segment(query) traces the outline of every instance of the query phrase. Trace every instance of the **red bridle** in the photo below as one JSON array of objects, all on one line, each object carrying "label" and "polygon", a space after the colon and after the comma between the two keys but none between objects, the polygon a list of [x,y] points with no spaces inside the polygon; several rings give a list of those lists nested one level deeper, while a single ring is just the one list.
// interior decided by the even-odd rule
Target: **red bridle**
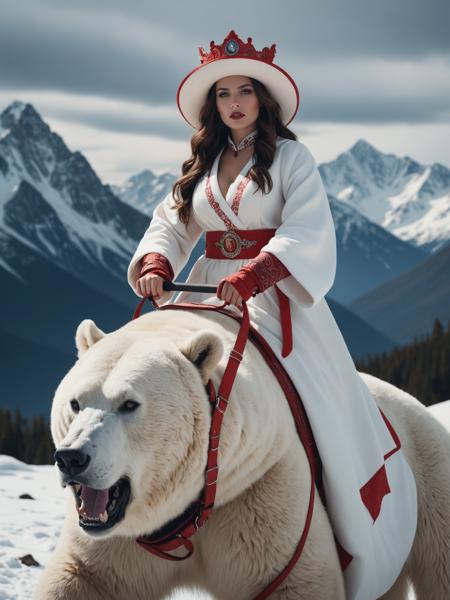
[{"label": "red bridle", "polygon": [[[218,465],[217,461],[221,427],[229,397],[250,331],[253,337],[258,335],[254,329],[250,329],[250,323],[248,309],[245,301],[242,302],[243,313],[242,318],[224,309],[227,303],[219,306],[196,303],[185,303],[167,304],[159,307],[152,298],[148,298],[158,310],[194,308],[200,310],[215,310],[242,321],[234,346],[230,354],[217,394],[210,378],[207,385],[208,395],[212,410],[211,424],[204,487],[198,499],[189,506],[184,513],[153,534],[139,537],[136,541],[141,547],[155,555],[170,560],[185,560],[193,554],[194,546],[190,539],[207,520],[214,507],[218,474]],[[318,455],[308,421],[301,404],[293,399],[293,390],[285,380],[284,387],[297,428],[298,433],[305,448],[310,468],[311,482],[308,510],[303,531],[296,549],[290,561],[283,570],[254,600],[262,600],[268,597],[288,575],[300,557],[309,531],[313,512],[316,476],[319,466]],[[272,369],[276,372],[278,362],[273,359],[272,352],[260,335],[258,341],[265,353],[265,357]],[[187,549],[187,554],[179,557],[167,553],[183,546]],[[143,297],[132,318],[137,318],[147,297]]]}]

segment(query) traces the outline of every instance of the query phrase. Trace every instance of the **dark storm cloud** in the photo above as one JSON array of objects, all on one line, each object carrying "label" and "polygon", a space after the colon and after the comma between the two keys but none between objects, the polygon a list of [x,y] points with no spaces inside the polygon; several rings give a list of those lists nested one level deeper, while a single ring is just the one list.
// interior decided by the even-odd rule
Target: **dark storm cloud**
[{"label": "dark storm cloud", "polygon": [[[0,87],[20,89],[49,89],[81,93],[100,94],[117,98],[130,98],[164,103],[173,98],[179,69],[176,62],[158,48],[158,38],[165,39],[163,30],[157,31],[151,24],[131,23],[122,16],[106,12],[102,14],[84,10],[68,3],[53,9],[49,4],[6,2],[0,22]],[[21,10],[26,3],[27,10]]]},{"label": "dark storm cloud", "polygon": [[[450,4],[447,0],[376,0],[251,0],[244,2],[237,0],[222,2],[211,0],[192,0],[188,2],[133,0],[127,3],[122,0],[80,0],[77,5],[87,11],[94,10],[115,11],[117,15],[127,16],[131,15],[166,28],[173,33],[169,41],[174,47],[179,47],[179,36],[189,32],[193,51],[199,45],[207,46],[210,40],[221,41],[229,29],[234,29],[244,39],[251,35],[255,42],[263,40],[265,45],[276,41],[284,51],[310,58],[335,56],[350,57],[374,57],[409,58],[450,52],[450,38],[448,31]],[[186,66],[192,65],[192,54],[181,52],[180,60],[187,59]],[[46,3],[50,6],[57,6],[60,0],[53,0]]]},{"label": "dark storm cloud", "polygon": [[[448,31],[450,4],[447,0],[432,0],[427,3],[414,0],[315,0],[253,1],[230,0],[226,3],[202,0],[160,2],[145,0],[79,0],[71,2],[56,0],[3,0],[1,4],[0,33],[0,89],[61,91],[165,105],[173,108],[174,119],[152,120],[127,117],[117,120],[110,116],[88,112],[70,116],[70,108],[64,116],[109,130],[182,136],[187,127],[177,113],[175,96],[180,80],[199,63],[198,46],[208,49],[210,40],[220,43],[232,27],[244,39],[251,35],[257,49],[274,42],[278,45],[275,61],[288,70],[307,92],[301,99],[301,110],[296,120],[359,121],[438,121],[448,108],[448,90],[435,78],[429,81],[422,71],[416,86],[410,80],[402,90],[395,87],[395,72],[391,71],[379,85],[375,85],[360,71],[352,76],[351,61],[367,63],[378,59],[418,61],[436,56],[446,57],[448,68],[450,59],[450,38]],[[340,80],[335,78],[341,62],[347,68]],[[328,89],[323,84],[332,80]]]}]

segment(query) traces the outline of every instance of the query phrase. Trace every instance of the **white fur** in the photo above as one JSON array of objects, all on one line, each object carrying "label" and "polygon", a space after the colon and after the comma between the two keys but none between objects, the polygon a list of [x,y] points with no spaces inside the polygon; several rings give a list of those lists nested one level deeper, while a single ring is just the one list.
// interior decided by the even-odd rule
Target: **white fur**
[{"label": "white fur", "polygon": [[[250,600],[267,586],[288,563],[298,543],[306,515],[310,483],[308,463],[287,402],[279,384],[255,347],[248,341],[232,390],[220,437],[218,488],[214,512],[204,527],[191,538],[196,551],[187,561],[167,561],[146,552],[135,541],[136,536],[152,532],[182,512],[203,487],[211,412],[204,385],[211,376],[217,391],[239,324],[223,315],[208,311],[170,310],[149,313],[106,335],[90,319],[82,322],[75,333],[79,359],[57,387],[51,413],[51,429],[56,448],[80,448],[92,456],[86,475],[92,487],[107,488],[124,475],[130,476],[132,495],[123,520],[100,537],[91,537],[80,528],[72,492],[68,490],[66,519],[53,557],[35,591],[35,600],[161,599],[180,584],[206,590],[219,600]],[[418,598],[448,599],[450,595],[450,435],[420,402],[400,389],[370,375],[361,373],[378,403],[399,434],[406,457],[414,473],[418,490],[419,522],[412,552],[394,588],[382,598],[392,600],[406,598],[407,577],[411,578]],[[281,600],[345,599],[344,582],[327,514],[317,493],[311,528],[300,560],[271,598]],[[126,399],[141,403],[135,412],[124,414],[117,410]],[[75,413],[70,403],[76,399],[82,411]]]}]

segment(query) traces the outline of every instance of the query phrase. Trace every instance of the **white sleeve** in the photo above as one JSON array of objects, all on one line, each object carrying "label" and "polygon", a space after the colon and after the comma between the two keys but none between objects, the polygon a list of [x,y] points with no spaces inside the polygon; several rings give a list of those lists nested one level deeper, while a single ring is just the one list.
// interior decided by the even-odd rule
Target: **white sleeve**
[{"label": "white sleeve", "polygon": [[[140,272],[140,261],[144,255],[150,252],[158,252],[168,259],[172,267],[175,279],[188,261],[190,254],[200,237],[202,230],[196,221],[191,210],[189,222],[187,226],[178,219],[178,212],[175,207],[172,191],[170,191],[164,199],[156,206],[149,226],[139,243],[128,267],[127,279],[129,284],[138,296],[142,297],[135,285]],[[162,304],[167,301],[174,292],[170,291],[165,291],[157,304]]]},{"label": "white sleeve", "polygon": [[282,160],[281,173],[282,190],[285,201],[281,215],[281,223],[274,235],[261,250],[273,253],[286,267],[292,274],[276,284],[289,298],[307,308],[315,305],[331,288],[335,279],[337,258],[335,229],[327,195],[314,158],[308,148],[301,142],[293,141],[280,150],[286,153]]}]

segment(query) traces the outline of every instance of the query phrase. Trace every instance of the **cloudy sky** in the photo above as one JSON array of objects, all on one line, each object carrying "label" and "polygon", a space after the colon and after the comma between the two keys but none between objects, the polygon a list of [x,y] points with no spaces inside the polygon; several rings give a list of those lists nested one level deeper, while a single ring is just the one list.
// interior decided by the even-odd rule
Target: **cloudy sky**
[{"label": "cloudy sky", "polygon": [[250,0],[191,0],[187,2],[167,0],[0,0],[0,113],[15,99],[31,103],[54,131],[61,135],[70,149],[82,151],[104,183],[122,183],[127,177],[147,168],[159,173],[168,170],[179,175],[181,164],[189,155],[189,141],[194,130],[182,119],[176,104],[176,90],[186,74],[200,64],[198,46],[208,50],[211,39],[220,44],[232,28],[243,40],[251,36],[256,49],[276,43],[275,62],[290,73],[299,87],[301,98],[298,113],[289,126],[320,162],[330,161],[362,137],[383,152],[408,155],[425,164],[440,162],[450,168],[450,4],[448,0]]}]

